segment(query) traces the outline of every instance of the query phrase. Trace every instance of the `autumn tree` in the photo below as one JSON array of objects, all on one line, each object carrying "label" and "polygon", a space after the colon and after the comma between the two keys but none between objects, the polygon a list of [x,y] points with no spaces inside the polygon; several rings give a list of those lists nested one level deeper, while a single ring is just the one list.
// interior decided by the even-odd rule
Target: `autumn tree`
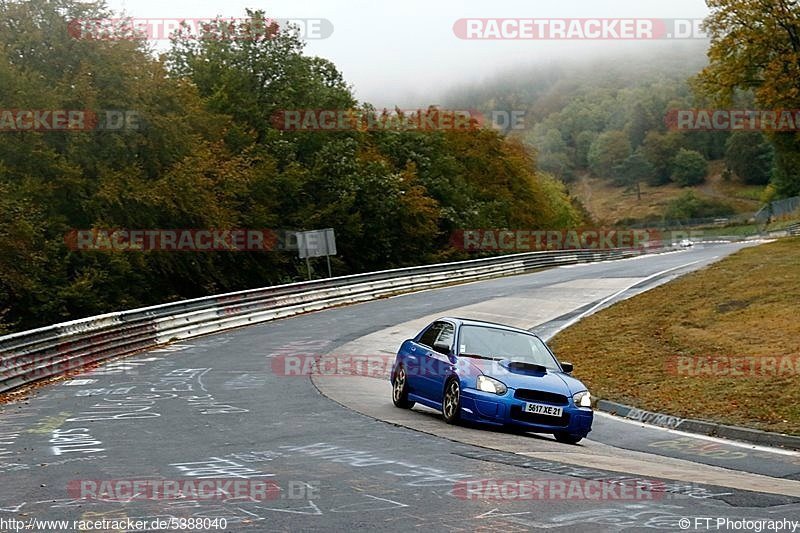
[{"label": "autumn tree", "polygon": [[[459,257],[448,243],[453,230],[472,228],[550,229],[581,224],[584,215],[561,183],[537,171],[535,155],[519,142],[491,129],[415,131],[353,128],[347,131],[286,131],[272,122],[274,112],[285,109],[351,109],[370,114],[372,107],[357,102],[334,63],[305,54],[297,32],[272,26],[264,12],[248,11],[248,19],[234,24],[221,20],[206,25],[198,37],[179,30],[169,51],[158,57],[146,41],[117,30],[100,39],[74,32],[74,20],[113,18],[104,4],[77,0],[0,0],[0,95],[5,109],[120,109],[136,113],[141,127],[112,131],[93,128],[78,132],[13,131],[0,134],[0,332],[19,330],[100,313],[295,280],[304,275],[295,253],[166,252],[162,251],[117,253],[77,251],[66,246],[65,233],[80,229],[266,229],[295,230],[334,227],[339,253],[333,261],[335,275],[382,269]],[[437,107],[420,111],[436,123]]]},{"label": "autumn tree", "polygon": [[[717,105],[728,106],[735,102],[737,91],[752,91],[757,105],[767,109],[800,109],[800,5],[794,0],[706,0],[712,14],[705,20],[705,28],[711,39],[708,55],[710,64],[701,72],[696,81],[697,90]],[[800,194],[800,139],[797,131],[769,134],[777,153],[775,157],[776,169],[773,179],[779,193],[786,195]]]},{"label": "autumn tree", "polygon": [[732,171],[747,184],[764,185],[769,182],[773,166],[774,152],[772,147],[760,132],[735,132],[729,138],[726,145],[726,153],[725,158],[728,168]]}]

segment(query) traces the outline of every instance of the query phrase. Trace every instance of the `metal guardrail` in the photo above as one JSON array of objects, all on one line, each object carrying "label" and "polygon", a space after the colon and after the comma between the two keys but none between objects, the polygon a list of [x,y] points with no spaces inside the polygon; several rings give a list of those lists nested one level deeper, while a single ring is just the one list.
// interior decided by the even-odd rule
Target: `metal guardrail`
[{"label": "metal guardrail", "polygon": [[391,270],[274,286],[195,299],[90,317],[0,337],[0,393],[42,379],[77,370],[91,363],[152,348],[166,343],[344,304],[365,301],[394,294],[464,282],[523,273],[540,268],[629,257],[642,254],[641,250],[578,250],[574,251],[546,251]]},{"label": "metal guardrail", "polygon": [[792,236],[796,236],[800,235],[800,223],[794,223],[786,227],[786,229],[787,235]]}]

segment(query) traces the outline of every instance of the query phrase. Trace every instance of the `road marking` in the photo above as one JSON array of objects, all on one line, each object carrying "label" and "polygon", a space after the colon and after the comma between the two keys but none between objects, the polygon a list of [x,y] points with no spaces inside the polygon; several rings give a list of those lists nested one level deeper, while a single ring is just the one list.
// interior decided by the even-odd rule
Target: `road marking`
[{"label": "road marking", "polygon": [[640,279],[634,283],[605,298],[586,311],[574,317],[551,333],[548,336],[545,340],[549,340],[561,331],[571,326],[577,322],[595,311],[608,302],[626,292],[636,285],[643,283],[667,273],[671,271],[683,268],[705,260],[701,259],[670,268]]},{"label": "road marking", "polygon": [[639,426],[645,426],[648,428],[666,432],[671,434],[695,438],[698,439],[758,451],[783,455],[800,457],[800,452],[775,448],[729,440],[716,437],[688,432],[656,426],[636,421],[631,420],[599,411],[595,411],[595,415],[615,420],[616,421]]},{"label": "road marking", "polygon": [[531,511],[524,512],[506,513],[496,513],[496,511],[499,511],[499,508],[495,508],[490,511],[481,514],[474,517],[475,519],[479,519],[489,517],[495,518],[503,516],[514,516],[519,515],[530,514]]},{"label": "road marking", "polygon": [[64,386],[81,386],[94,383],[98,381],[95,379],[74,379],[63,383]]}]

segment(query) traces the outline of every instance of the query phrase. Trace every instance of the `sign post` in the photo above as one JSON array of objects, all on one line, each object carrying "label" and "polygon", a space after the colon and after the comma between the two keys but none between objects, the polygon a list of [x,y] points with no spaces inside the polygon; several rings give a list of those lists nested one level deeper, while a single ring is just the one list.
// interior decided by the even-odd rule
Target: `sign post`
[{"label": "sign post", "polygon": [[299,259],[305,258],[308,270],[309,281],[311,278],[311,268],[309,258],[316,257],[326,256],[329,277],[332,277],[332,273],[330,260],[330,256],[337,254],[334,229],[330,228],[319,230],[314,230],[296,233]]}]

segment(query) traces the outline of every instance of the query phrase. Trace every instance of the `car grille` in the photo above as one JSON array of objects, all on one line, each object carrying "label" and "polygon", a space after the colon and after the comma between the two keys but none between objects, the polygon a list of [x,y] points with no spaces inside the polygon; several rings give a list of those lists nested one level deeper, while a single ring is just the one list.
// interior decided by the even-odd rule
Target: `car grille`
[{"label": "car grille", "polygon": [[570,421],[570,413],[565,413],[560,417],[529,413],[523,412],[519,406],[511,406],[511,418],[517,420],[538,425],[555,426],[561,427],[568,426]]},{"label": "car grille", "polygon": [[517,399],[528,401],[536,401],[549,403],[555,405],[568,405],[568,400],[566,396],[559,394],[536,390],[524,389],[517,389],[514,396]]}]

